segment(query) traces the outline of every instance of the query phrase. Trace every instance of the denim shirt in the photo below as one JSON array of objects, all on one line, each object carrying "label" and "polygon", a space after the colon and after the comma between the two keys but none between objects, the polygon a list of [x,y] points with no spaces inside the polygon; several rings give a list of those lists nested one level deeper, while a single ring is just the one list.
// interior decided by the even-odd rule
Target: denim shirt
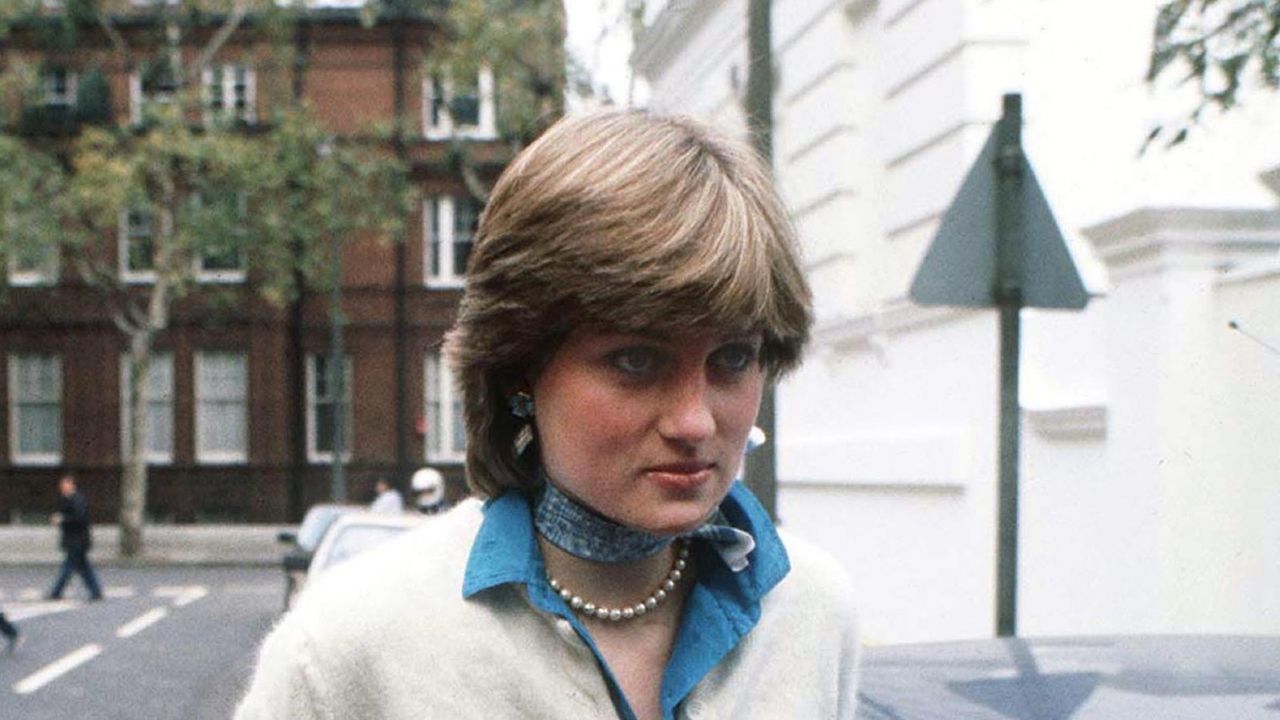
[{"label": "denim shirt", "polygon": [[[677,707],[703,678],[738,645],[759,620],[761,598],[786,576],[791,565],[774,526],[762,506],[742,483],[735,481],[720,508],[731,524],[753,535],[756,545],[749,557],[750,565],[738,574],[731,571],[714,550],[699,542],[694,545],[699,571],[685,603],[670,658],[663,675],[660,697],[663,720],[674,718]],[[523,584],[529,601],[539,610],[566,619],[593,654],[603,674],[621,719],[631,720],[635,717],[618,684],[585,625],[549,584],[541,551],[535,537],[529,501],[523,493],[512,491],[486,502],[483,520],[470,553],[463,583],[463,596],[469,600],[491,588],[510,583]]]}]

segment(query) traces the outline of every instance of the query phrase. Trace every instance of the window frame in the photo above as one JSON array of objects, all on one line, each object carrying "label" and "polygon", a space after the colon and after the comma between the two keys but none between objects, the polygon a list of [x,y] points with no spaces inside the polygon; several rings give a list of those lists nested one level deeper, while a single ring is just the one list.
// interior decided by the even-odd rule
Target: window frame
[{"label": "window frame", "polygon": [[[159,401],[154,397],[148,398],[145,409],[148,414],[148,423],[154,422],[155,418],[151,413],[154,406],[160,404],[167,406],[168,435],[169,445],[166,450],[156,451],[149,446],[143,449],[148,464],[161,465],[173,464],[174,460],[175,430],[175,395],[174,356],[171,351],[152,353],[150,378],[154,378],[158,362],[168,364],[167,400]],[[130,413],[128,401],[131,379],[129,357],[127,353],[122,353],[120,361],[121,417],[121,453],[122,461],[128,459],[131,430]]]},{"label": "window frame", "polygon": [[[456,288],[461,286],[465,279],[465,264],[460,272],[457,268],[457,225],[459,200],[476,205],[474,198],[453,194],[432,194],[423,199],[423,272],[424,284],[430,287]],[[474,207],[473,224],[477,221],[482,209]],[[475,230],[474,226],[467,244],[473,248]],[[433,261],[437,261],[437,271],[432,270]]]},{"label": "window frame", "polygon": [[[206,125],[216,119],[234,120],[250,124],[257,123],[256,108],[256,74],[254,68],[246,64],[233,62],[218,64],[204,68],[201,73],[202,117]],[[237,111],[234,104],[236,83],[236,73],[239,69],[244,71],[244,108],[243,113]],[[222,110],[215,110],[212,105],[214,87],[219,90],[223,101]],[[221,72],[221,83],[214,83],[214,72]],[[228,98],[232,98],[232,104],[227,103]]]},{"label": "window frame", "polygon": [[[249,358],[247,353],[239,351],[209,350],[195,352],[193,368],[194,372],[193,382],[195,459],[197,464],[208,465],[225,464],[246,464],[249,458],[249,442],[251,435],[249,424],[251,416],[249,411],[250,391],[250,377]],[[206,426],[202,410],[206,401],[202,391],[202,366],[211,355],[222,355],[233,356],[241,360],[243,371],[243,391],[238,400],[243,412],[241,447],[235,451],[214,450],[204,447],[205,436],[201,429]],[[211,400],[227,403],[233,401],[219,397]]]},{"label": "window frame", "polygon": [[129,78],[130,110],[130,120],[133,125],[140,125],[143,120],[143,110],[146,103],[173,104],[176,100],[176,90],[152,96],[148,96],[143,90],[143,83],[142,70],[138,69],[130,73]]},{"label": "window frame", "polygon": [[[118,268],[121,279],[129,283],[154,283],[157,278],[157,272],[155,266],[155,235],[154,220],[147,209],[125,208],[120,211],[118,239]],[[151,265],[149,269],[135,270],[130,268],[130,245],[134,238],[132,216],[135,212],[144,214],[152,220],[147,224],[148,236],[152,239]]]},{"label": "window frame", "polygon": [[[447,109],[452,97],[451,80],[434,75],[427,76],[423,81],[422,125],[424,138],[428,140],[462,139],[489,140],[496,138],[496,109],[494,97],[494,79],[491,67],[486,64],[480,67],[477,73],[476,84],[478,99],[478,120],[477,124],[455,125],[451,114]],[[447,111],[439,114],[438,121],[432,122],[433,105],[438,99]],[[438,83],[442,97],[437,97],[436,87]]]},{"label": "window frame", "polygon": [[[10,352],[7,357],[10,459],[14,466],[46,466],[57,465],[62,462],[64,447],[63,408],[63,399],[64,391],[62,357],[61,353],[33,352]],[[57,448],[55,452],[41,453],[24,453],[21,448],[20,437],[22,406],[37,403],[55,406],[57,419],[55,436]],[[54,371],[54,397],[53,401],[43,400],[27,400],[20,397],[18,377],[21,359],[52,359]]]},{"label": "window frame", "polygon": [[[308,353],[305,370],[306,380],[306,447],[308,462],[315,464],[330,464],[334,462],[334,451],[319,451],[318,423],[317,411],[320,400],[316,395],[316,381],[318,377],[317,364],[321,358],[329,359],[333,356],[328,353]],[[345,408],[344,416],[346,435],[345,447],[341,455],[343,462],[349,461],[352,455],[354,432],[352,393],[353,383],[353,365],[351,356],[343,355],[343,390],[344,398],[341,403]],[[324,402],[332,404],[335,400],[329,399]]]},{"label": "window frame", "polygon": [[[40,80],[41,86],[41,104],[47,107],[56,107],[75,108],[78,89],[79,73],[64,66],[53,66],[45,69],[41,74]],[[51,82],[57,73],[65,75],[65,87],[61,95],[55,92]]]},{"label": "window frame", "polygon": [[[433,463],[460,463],[465,461],[465,427],[462,431],[461,449],[455,450],[458,439],[455,435],[455,427],[461,419],[461,396],[453,381],[452,373],[440,350],[427,351],[423,361],[423,416],[427,425],[423,436],[424,460]],[[432,445],[432,427],[439,427],[439,449]],[[439,410],[433,412],[433,396],[437,392],[439,396]]]},{"label": "window frame", "polygon": [[[237,251],[238,267],[234,269],[208,269],[204,266],[208,256],[204,254],[198,254],[193,260],[193,270],[196,281],[200,283],[213,284],[235,284],[244,282],[247,277],[247,263],[243,249]],[[248,219],[248,203],[247,196],[243,193],[236,193],[236,200],[240,217]],[[198,203],[204,200],[197,194],[192,201]]]}]

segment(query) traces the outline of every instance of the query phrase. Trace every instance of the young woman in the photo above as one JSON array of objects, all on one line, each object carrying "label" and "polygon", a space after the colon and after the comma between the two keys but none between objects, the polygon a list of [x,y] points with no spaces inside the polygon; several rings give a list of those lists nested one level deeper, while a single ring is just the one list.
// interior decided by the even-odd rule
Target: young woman
[{"label": "young woman", "polygon": [[468,481],[476,496],[428,525],[318,580],[264,643],[256,677],[239,711],[239,718],[853,718],[858,642],[848,583],[832,561],[793,539],[783,543],[767,515],[737,478],[765,384],[796,365],[811,326],[810,297],[799,265],[793,233],[764,168],[744,146],[691,120],[617,111],[564,119],[518,156],[498,181],[477,232],[459,317],[446,346],[464,397]]}]

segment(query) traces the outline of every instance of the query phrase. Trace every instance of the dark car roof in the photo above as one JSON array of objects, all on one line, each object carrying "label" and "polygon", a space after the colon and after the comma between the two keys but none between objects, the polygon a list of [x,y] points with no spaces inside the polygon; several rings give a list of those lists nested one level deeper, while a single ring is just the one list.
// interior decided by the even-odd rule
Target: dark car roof
[{"label": "dark car roof", "polygon": [[1280,720],[1280,636],[1116,636],[1045,639],[1005,639],[868,648],[864,656],[858,717],[863,720],[900,719],[1042,720],[1073,719],[1175,720],[1180,719]]}]

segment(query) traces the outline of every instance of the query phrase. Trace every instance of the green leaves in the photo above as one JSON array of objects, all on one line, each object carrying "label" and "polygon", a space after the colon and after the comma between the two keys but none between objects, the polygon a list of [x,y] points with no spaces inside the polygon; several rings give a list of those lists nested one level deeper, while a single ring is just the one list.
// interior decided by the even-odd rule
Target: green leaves
[{"label": "green leaves", "polygon": [[1146,144],[1162,140],[1167,147],[1183,142],[1192,128],[1201,122],[1207,111],[1226,112],[1237,106],[1249,91],[1260,88],[1275,90],[1280,86],[1280,0],[1170,0],[1160,6],[1154,27],[1154,40],[1146,80],[1154,84],[1172,74],[1177,85],[1192,83],[1196,86],[1196,101],[1180,121],[1154,127]]}]

